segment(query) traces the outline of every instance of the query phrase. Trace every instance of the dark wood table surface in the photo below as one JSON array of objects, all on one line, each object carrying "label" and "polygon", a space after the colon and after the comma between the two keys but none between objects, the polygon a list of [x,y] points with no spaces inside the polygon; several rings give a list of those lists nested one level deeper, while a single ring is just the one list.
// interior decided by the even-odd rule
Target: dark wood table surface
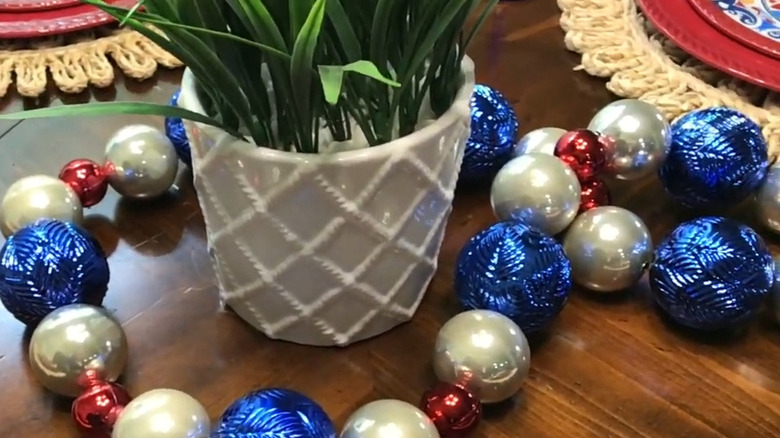
[{"label": "dark wood table surface", "polygon": [[[441,254],[439,270],[414,320],[380,337],[343,349],[319,349],[271,341],[231,314],[219,311],[214,275],[207,257],[204,226],[187,170],[182,172],[174,195],[157,202],[138,205],[123,201],[112,191],[101,204],[89,210],[87,225],[110,255],[111,281],[105,304],[122,321],[132,346],[124,383],[134,395],[160,386],[182,390],[198,398],[215,420],[229,403],[254,388],[282,386],[300,390],[319,401],[339,427],[354,409],[376,398],[395,398],[415,403],[434,380],[430,359],[437,329],[459,309],[452,291],[453,262],[467,238],[493,223],[486,186],[458,192]],[[503,438],[622,437],[780,437],[780,330],[767,314],[740,336],[702,338],[683,333],[663,323],[645,298],[645,281],[632,293],[600,299],[575,289],[570,302],[546,336],[533,342],[531,373],[522,390],[512,401],[487,408],[477,437]],[[471,51],[478,68],[478,80],[501,90],[514,105],[521,122],[521,134],[541,126],[582,127],[601,106],[616,98],[605,90],[603,81],[573,71],[579,58],[565,50],[555,1],[527,0],[504,3],[497,9]],[[55,175],[63,164],[78,156],[102,161],[103,147],[113,131],[130,122],[147,122],[161,127],[162,120],[142,117],[107,117],[96,119],[62,119],[0,124],[0,194],[19,177],[40,173]],[[27,367],[24,327],[4,311],[0,311],[0,438],[75,438],[79,435],[70,421],[69,401],[55,398],[35,382]],[[636,212],[648,224],[656,243],[682,220],[696,215],[676,207],[652,178],[645,182],[612,184],[615,204]],[[165,102],[174,90],[181,72],[163,72],[143,84],[119,79],[115,88],[65,97],[52,92],[49,103],[130,98]],[[0,101],[0,111],[13,111],[32,104],[12,95]],[[748,207],[727,213],[754,225]],[[762,232],[775,252],[780,241]]]}]

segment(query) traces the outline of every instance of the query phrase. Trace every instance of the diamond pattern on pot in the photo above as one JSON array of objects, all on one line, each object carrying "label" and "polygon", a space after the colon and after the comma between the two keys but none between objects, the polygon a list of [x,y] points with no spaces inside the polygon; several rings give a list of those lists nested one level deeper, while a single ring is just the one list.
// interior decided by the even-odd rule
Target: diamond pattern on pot
[{"label": "diamond pattern on pot", "polygon": [[194,148],[195,183],[209,234],[209,249],[213,254],[222,300],[243,318],[271,337],[315,345],[343,345],[378,334],[412,317],[434,273],[468,131],[467,116],[438,136],[429,136],[426,142],[395,147],[382,147],[357,159],[343,159],[336,155],[298,156],[231,144],[210,148]]}]

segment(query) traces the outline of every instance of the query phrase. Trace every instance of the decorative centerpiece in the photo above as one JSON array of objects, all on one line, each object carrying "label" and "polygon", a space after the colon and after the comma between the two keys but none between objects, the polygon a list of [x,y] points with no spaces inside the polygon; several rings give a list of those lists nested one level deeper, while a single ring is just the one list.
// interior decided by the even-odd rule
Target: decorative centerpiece
[{"label": "decorative centerpiece", "polygon": [[[177,105],[112,102],[28,111],[19,117],[131,113],[179,117],[186,120],[195,185],[206,222],[209,248],[223,302],[249,323],[271,337],[310,345],[345,345],[383,333],[413,316],[433,275],[469,131],[470,101],[474,86],[474,67],[464,50],[497,0],[379,0],[324,0],[232,2],[209,0],[185,4],[178,10],[167,1],[146,0],[130,11],[95,0],[84,0],[111,14],[187,64]],[[476,16],[476,24],[468,28],[467,19]]]}]

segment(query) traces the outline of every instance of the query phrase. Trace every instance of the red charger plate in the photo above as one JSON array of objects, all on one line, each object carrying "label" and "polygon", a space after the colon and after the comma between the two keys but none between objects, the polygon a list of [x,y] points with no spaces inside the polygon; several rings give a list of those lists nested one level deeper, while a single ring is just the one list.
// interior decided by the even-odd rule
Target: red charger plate
[{"label": "red charger plate", "polygon": [[688,0],[635,0],[646,16],[656,28],[684,51],[703,62],[731,75],[757,85],[780,92],[780,60],[774,58],[743,45],[722,33],[702,18],[694,9]]},{"label": "red charger plate", "polygon": [[56,9],[61,8],[78,5],[81,0],[0,0],[0,12],[22,12],[46,10]]},{"label": "red charger plate", "polygon": [[752,48],[780,60],[780,42],[764,36],[741,25],[733,19],[727,16],[724,11],[714,4],[713,0],[689,0],[694,9],[707,21],[715,27],[734,39]]},{"label": "red charger plate", "polygon": [[[29,38],[63,34],[105,25],[114,21],[113,17],[101,11],[95,7],[77,2],[76,6],[66,6],[54,9],[39,9],[22,12],[0,12],[0,38]],[[132,8],[138,0],[106,0],[107,4],[125,8]],[[34,3],[30,1],[28,5]]]}]

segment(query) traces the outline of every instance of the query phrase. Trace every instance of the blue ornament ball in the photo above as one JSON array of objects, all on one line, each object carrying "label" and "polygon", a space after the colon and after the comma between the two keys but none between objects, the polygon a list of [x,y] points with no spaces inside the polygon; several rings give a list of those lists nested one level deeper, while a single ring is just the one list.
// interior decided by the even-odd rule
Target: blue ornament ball
[{"label": "blue ornament ball", "polygon": [[460,172],[460,179],[473,182],[492,179],[495,174],[513,155],[519,123],[512,106],[501,93],[488,86],[476,84],[471,100],[471,134],[466,144],[463,162]]},{"label": "blue ornament ball", "polygon": [[570,260],[566,257],[562,246],[553,238],[536,229],[519,222],[508,221],[495,224],[471,238],[461,252],[456,263],[455,278],[455,290],[461,304],[466,310],[479,309],[496,311],[508,317],[518,324],[526,335],[543,330],[560,312],[566,304],[572,285]]},{"label": "blue ornament ball", "polygon": [[336,430],[331,420],[321,407],[309,398],[295,391],[278,388],[272,388],[255,391],[237,400],[227,408],[218,421],[215,431],[211,434],[211,438],[244,438],[267,437],[303,438],[336,438]]},{"label": "blue ornament ball", "polygon": [[774,264],[771,254],[758,234],[750,228],[732,220],[720,217],[703,217],[681,224],[656,248],[656,258],[649,275],[652,294],[660,309],[674,321],[684,326],[698,330],[708,331],[735,328],[752,317],[758,311],[773,285]]},{"label": "blue ornament ball", "polygon": [[679,202],[692,208],[721,208],[736,204],[745,199],[760,187],[768,171],[768,148],[759,126],[745,115],[731,108],[717,107],[690,112],[671,125],[672,141],[668,155],[659,170],[659,176],[668,193]]},{"label": "blue ornament ball", "polygon": [[51,312],[66,305],[81,303],[100,305],[106,292],[109,279],[109,268],[105,255],[98,243],[88,232],[76,225],[55,220],[43,219],[21,229],[7,239],[0,252],[0,300],[6,309],[22,322],[29,325],[35,325]]},{"label": "blue ornament ball", "polygon": [[[167,136],[171,141],[180,160],[189,167],[192,167],[191,151],[185,128],[182,119],[174,117],[165,117],[165,131]],[[180,90],[177,90],[173,95],[170,102],[170,106],[176,106],[178,103],[178,99],[180,94]]]}]

